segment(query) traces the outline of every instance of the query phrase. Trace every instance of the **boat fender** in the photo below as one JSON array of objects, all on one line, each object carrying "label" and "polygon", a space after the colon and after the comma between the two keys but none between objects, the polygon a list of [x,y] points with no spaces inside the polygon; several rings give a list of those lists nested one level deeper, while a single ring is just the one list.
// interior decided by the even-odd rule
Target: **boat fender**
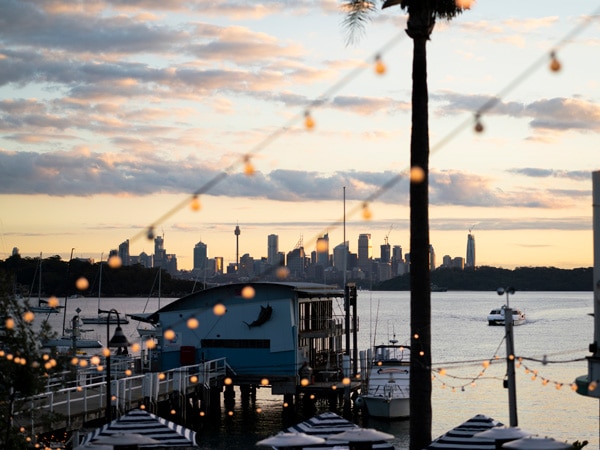
[{"label": "boat fender", "polygon": [[355,405],[360,408],[364,406],[364,398],[363,400],[362,396],[358,396],[355,400]]}]

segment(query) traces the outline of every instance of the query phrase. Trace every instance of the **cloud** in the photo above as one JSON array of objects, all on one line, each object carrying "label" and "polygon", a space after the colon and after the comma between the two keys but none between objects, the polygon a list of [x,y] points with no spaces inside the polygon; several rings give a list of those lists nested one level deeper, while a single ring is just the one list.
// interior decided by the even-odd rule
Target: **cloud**
[{"label": "cloud", "polygon": [[435,113],[439,115],[453,115],[467,112],[473,114],[481,110],[483,115],[504,116],[515,118],[530,118],[529,123],[532,129],[539,131],[554,131],[558,132],[571,131],[583,131],[600,132],[600,105],[583,99],[573,98],[563,98],[559,97],[534,101],[528,104],[514,101],[505,101],[494,96],[470,94],[463,94],[446,91],[430,96],[441,104],[436,105]]},{"label": "cloud", "polygon": [[[218,196],[268,199],[288,202],[338,199],[340,186],[351,186],[352,198],[356,200],[370,199],[386,203],[408,204],[408,182],[404,174],[390,171],[379,172],[363,171],[339,171],[328,173],[309,171],[277,169],[267,173],[257,171],[251,177],[243,174],[241,161],[226,172],[212,168],[190,154],[183,159],[168,158],[152,152],[128,153],[98,153],[86,147],[79,147],[71,151],[60,151],[41,153],[0,151],[0,194],[47,194],[51,196],[90,196],[102,194],[121,195],[149,195],[157,193],[187,193],[200,192]],[[590,195],[590,189],[547,189],[515,188],[511,191],[499,190],[493,178],[461,171],[431,170],[430,175],[430,201],[432,205],[494,208],[498,207],[559,208],[569,204],[576,197],[584,198]],[[513,169],[512,173],[528,177],[551,176],[569,177],[577,181],[583,181],[583,171],[566,172],[550,174],[541,169]]]}]

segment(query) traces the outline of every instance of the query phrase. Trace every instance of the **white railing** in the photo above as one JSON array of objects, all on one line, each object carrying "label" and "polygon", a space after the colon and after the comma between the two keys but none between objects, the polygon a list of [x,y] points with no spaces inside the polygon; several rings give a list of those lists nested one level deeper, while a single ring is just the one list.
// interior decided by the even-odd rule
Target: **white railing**
[{"label": "white railing", "polygon": [[[163,372],[153,372],[137,375],[127,376],[125,372],[130,367],[131,361],[126,360],[118,361],[113,365],[111,360],[111,383],[112,403],[117,412],[116,416],[129,410],[146,399],[156,401],[161,395],[176,392],[186,393],[197,386],[210,387],[214,380],[225,377],[227,367],[225,357],[201,363],[177,368]],[[33,423],[35,412],[57,413],[66,416],[67,427],[71,424],[73,415],[83,415],[83,421],[88,420],[88,413],[98,416],[98,412],[106,408],[106,380],[98,381],[104,374],[95,368],[78,369],[74,380],[60,379],[57,374],[49,380],[47,392],[28,399],[20,415],[30,414]],[[73,376],[73,372],[64,372],[64,376]],[[58,389],[59,386],[66,386]]]}]

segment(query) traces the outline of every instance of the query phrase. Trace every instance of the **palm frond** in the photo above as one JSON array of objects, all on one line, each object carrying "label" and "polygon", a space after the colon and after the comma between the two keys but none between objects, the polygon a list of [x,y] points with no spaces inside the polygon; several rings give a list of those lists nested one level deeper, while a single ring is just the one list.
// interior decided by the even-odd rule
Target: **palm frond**
[{"label": "palm frond", "polygon": [[347,45],[357,42],[364,31],[366,22],[370,20],[371,14],[376,10],[375,2],[368,0],[350,0],[341,5],[346,14],[343,24],[347,34],[346,37],[346,41]]}]

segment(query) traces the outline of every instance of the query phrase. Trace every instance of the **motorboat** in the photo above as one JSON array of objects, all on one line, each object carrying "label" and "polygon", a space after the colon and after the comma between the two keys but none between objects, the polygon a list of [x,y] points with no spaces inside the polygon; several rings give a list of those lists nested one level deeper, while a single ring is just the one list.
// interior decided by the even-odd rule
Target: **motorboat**
[{"label": "motorboat", "polygon": [[72,349],[80,349],[103,348],[102,344],[99,340],[83,338],[81,334],[92,330],[86,330],[81,328],[81,321],[78,315],[75,315],[72,320],[72,328],[68,329],[65,329],[65,334],[59,337],[46,340],[43,344],[43,348]]},{"label": "motorboat", "polygon": [[[505,326],[505,309],[507,308],[506,304],[501,306],[503,307],[492,309],[488,315],[487,319],[490,326]],[[526,317],[525,313],[518,309],[512,309],[511,307],[512,311],[513,325],[520,325],[526,323]]]},{"label": "motorboat", "polygon": [[357,405],[365,410],[368,416],[386,419],[395,419],[408,418],[410,414],[410,346],[398,345],[396,339],[391,339],[389,343],[375,346],[373,350],[373,356],[370,360],[367,376],[362,389],[362,393],[357,399]]}]

